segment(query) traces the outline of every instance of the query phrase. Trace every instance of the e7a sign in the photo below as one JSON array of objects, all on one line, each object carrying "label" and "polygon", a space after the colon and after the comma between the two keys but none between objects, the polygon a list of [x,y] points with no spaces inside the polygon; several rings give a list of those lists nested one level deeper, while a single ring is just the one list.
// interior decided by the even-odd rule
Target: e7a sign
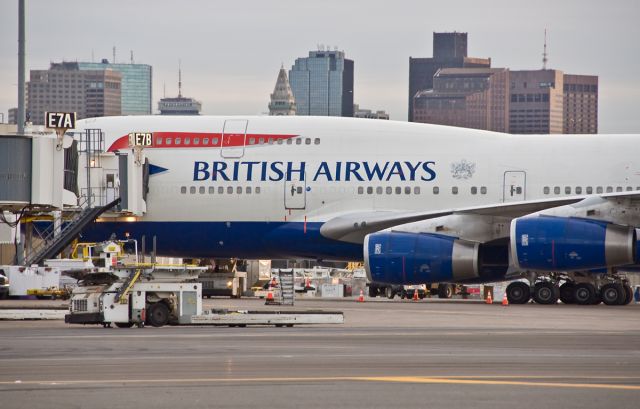
[{"label": "e7a sign", "polygon": [[69,113],[61,112],[45,112],[45,125],[47,128],[60,129],[71,129],[75,128],[76,118],[76,112]]}]

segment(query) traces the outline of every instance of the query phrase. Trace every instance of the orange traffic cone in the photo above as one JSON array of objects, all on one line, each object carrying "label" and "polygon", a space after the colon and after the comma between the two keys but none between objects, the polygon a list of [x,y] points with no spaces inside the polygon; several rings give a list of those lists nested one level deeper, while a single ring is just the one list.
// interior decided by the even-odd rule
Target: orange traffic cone
[{"label": "orange traffic cone", "polygon": [[418,301],[419,299],[418,294],[418,290],[416,289],[415,288],[412,299],[414,301]]},{"label": "orange traffic cone", "polygon": [[486,300],[486,304],[491,304],[493,303],[492,296],[491,292],[488,292],[487,295]]},{"label": "orange traffic cone", "polygon": [[505,293],[502,300],[502,306],[508,306],[509,304],[508,299],[506,293]]},{"label": "orange traffic cone", "polygon": [[364,298],[364,293],[362,289],[360,292],[360,294],[357,301],[359,302],[363,302],[365,301]]},{"label": "orange traffic cone", "polygon": [[274,297],[272,292],[270,290],[267,294],[266,301],[265,299],[265,304],[269,304],[274,303]]}]

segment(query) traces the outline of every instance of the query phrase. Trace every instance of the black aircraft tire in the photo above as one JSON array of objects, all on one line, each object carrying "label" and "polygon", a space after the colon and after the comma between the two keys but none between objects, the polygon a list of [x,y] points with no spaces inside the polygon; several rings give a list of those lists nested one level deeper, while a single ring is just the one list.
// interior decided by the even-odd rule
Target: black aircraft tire
[{"label": "black aircraft tire", "polygon": [[633,289],[628,284],[624,284],[623,287],[625,291],[625,299],[622,305],[626,305],[630,304],[633,299]]},{"label": "black aircraft tire", "polygon": [[369,297],[373,298],[377,296],[378,294],[378,289],[375,287],[370,287],[372,286],[368,287],[368,291]]},{"label": "black aircraft tire", "polygon": [[157,302],[150,306],[147,312],[146,321],[149,325],[156,327],[161,327],[167,324],[169,320],[169,309],[165,304],[161,302]]},{"label": "black aircraft tire", "polygon": [[444,299],[448,299],[452,297],[453,295],[453,285],[449,284],[439,284],[438,289],[438,297]]},{"label": "black aircraft tire", "polygon": [[546,305],[556,304],[558,300],[559,296],[559,290],[557,286],[552,283],[548,281],[541,281],[543,282],[536,283],[534,287],[533,298],[535,302],[539,304]]},{"label": "black aircraft tire", "polygon": [[626,293],[623,286],[617,283],[611,283],[603,285],[600,292],[603,303],[610,306],[615,305],[622,305],[626,298]]},{"label": "black aircraft tire", "polygon": [[596,299],[596,292],[595,288],[593,284],[587,283],[579,283],[574,288],[574,299],[577,304],[582,305],[589,305],[593,304]]},{"label": "black aircraft tire", "polygon": [[572,282],[566,281],[568,282],[566,282],[560,286],[560,300],[565,304],[575,304],[576,302],[574,296],[574,292],[575,284]]},{"label": "black aircraft tire", "polygon": [[133,325],[134,324],[130,322],[126,323],[117,322],[116,324],[115,322],[116,327],[121,328],[131,328]]},{"label": "black aircraft tire", "polygon": [[524,304],[528,302],[531,297],[531,293],[530,286],[528,283],[517,281],[508,285],[506,291],[507,297],[509,304]]}]

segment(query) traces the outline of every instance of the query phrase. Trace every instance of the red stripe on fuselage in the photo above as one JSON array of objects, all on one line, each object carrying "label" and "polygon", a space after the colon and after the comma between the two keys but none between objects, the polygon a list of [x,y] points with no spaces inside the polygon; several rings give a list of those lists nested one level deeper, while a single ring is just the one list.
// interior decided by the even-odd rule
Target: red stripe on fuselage
[{"label": "red stripe on fuselage", "polygon": [[[175,132],[153,132],[153,144],[150,148],[161,148],[165,149],[176,148],[219,148],[266,145],[278,143],[278,140],[284,140],[293,138],[299,135],[244,134],[234,133],[223,134],[219,133]],[[112,152],[129,148],[128,135],[124,135],[112,143],[107,152]]]}]

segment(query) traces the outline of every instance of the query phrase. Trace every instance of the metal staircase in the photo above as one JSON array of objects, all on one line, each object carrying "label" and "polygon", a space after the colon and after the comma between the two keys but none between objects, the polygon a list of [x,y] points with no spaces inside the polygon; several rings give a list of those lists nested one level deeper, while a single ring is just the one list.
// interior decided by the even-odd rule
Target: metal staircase
[{"label": "metal staircase", "polygon": [[71,219],[62,229],[58,235],[55,234],[55,226],[52,224],[42,235],[42,242],[36,247],[32,251],[28,258],[25,259],[24,265],[28,266],[41,263],[46,259],[52,258],[56,256],[78,236],[86,226],[108,210],[115,206],[120,202],[120,197],[104,206],[98,207],[86,207]]},{"label": "metal staircase", "polygon": [[128,301],[128,295],[131,289],[136,282],[139,278],[142,272],[142,269],[135,269],[131,271],[129,276],[125,282],[120,288],[115,296],[115,300],[120,304],[126,304]]}]

